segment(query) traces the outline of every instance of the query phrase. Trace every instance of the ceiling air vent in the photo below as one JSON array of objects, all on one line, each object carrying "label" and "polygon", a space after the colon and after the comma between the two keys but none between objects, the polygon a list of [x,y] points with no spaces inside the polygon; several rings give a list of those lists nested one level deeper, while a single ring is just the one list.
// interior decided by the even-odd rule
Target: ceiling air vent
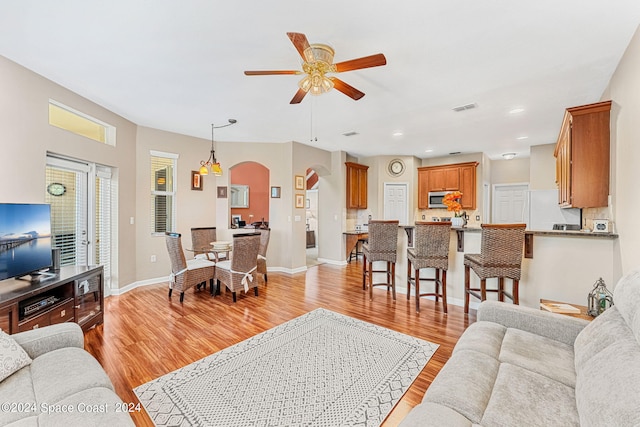
[{"label": "ceiling air vent", "polygon": [[457,152],[450,152],[449,155],[458,155],[462,153],[459,151],[455,151]]},{"label": "ceiling air vent", "polygon": [[358,134],[359,133],[355,131],[351,131],[349,132],[343,133],[343,136],[350,137],[350,136],[354,136]]},{"label": "ceiling air vent", "polygon": [[475,103],[472,103],[468,104],[456,107],[453,108],[453,111],[457,112],[461,112],[463,111],[472,109],[477,108],[477,104]]}]

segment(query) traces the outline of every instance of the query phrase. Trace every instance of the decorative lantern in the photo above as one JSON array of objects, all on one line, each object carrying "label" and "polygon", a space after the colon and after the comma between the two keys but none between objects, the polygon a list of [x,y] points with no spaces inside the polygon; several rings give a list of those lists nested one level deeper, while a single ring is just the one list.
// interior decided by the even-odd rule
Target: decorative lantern
[{"label": "decorative lantern", "polygon": [[588,314],[595,317],[614,305],[613,301],[613,297],[610,291],[606,287],[605,283],[601,277],[595,283],[593,289],[588,296]]}]

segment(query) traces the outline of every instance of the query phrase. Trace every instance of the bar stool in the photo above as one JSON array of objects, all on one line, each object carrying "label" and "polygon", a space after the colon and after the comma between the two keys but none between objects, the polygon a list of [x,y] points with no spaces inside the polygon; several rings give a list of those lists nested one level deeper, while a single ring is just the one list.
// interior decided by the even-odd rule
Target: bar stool
[{"label": "bar stool", "polygon": [[358,259],[358,256],[362,256],[363,254],[362,250],[358,250],[359,246],[361,249],[363,244],[367,242],[367,237],[359,237],[354,248],[349,255],[348,263],[350,263],[353,258]]},{"label": "bar stool", "polygon": [[[363,244],[362,248],[363,256],[363,288],[365,290],[368,282],[370,294],[370,301],[373,297],[373,286],[387,286],[387,290],[391,287],[394,301],[396,299],[395,278],[395,266],[397,255],[397,245],[399,220],[371,220],[369,224],[368,242]],[[384,283],[373,283],[373,273],[385,273],[388,280]],[[386,270],[373,270],[373,262],[382,261],[386,262]]]},{"label": "bar stool", "polygon": [[[519,296],[518,289],[521,272],[521,266],[524,242],[526,224],[482,224],[481,245],[481,254],[464,254],[465,280],[465,301],[464,312],[468,314],[470,294],[484,302],[487,292],[498,292],[498,301],[504,301],[504,296],[510,298],[514,304],[519,304]],[[470,268],[480,277],[480,288],[470,288]],[[498,289],[486,289],[486,278],[498,278]],[[504,289],[504,278],[510,278],[512,282],[512,293],[507,293]]]},{"label": "bar stool", "polygon": [[[412,282],[415,287],[416,312],[420,313],[420,296],[434,296],[436,302],[442,299],[444,313],[447,314],[446,278],[448,267],[449,246],[451,230],[451,222],[415,222],[415,240],[414,248],[407,248],[408,265],[407,270],[407,301],[410,297]],[[435,286],[434,292],[420,292],[420,281],[433,281]],[[431,268],[435,270],[433,278],[420,278],[420,269]],[[416,271],[412,279],[412,269]]]}]

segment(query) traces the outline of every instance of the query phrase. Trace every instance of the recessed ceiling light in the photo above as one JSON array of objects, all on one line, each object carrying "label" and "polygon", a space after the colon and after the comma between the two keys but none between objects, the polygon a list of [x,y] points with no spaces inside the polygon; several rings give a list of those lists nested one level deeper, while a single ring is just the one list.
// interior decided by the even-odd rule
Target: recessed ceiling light
[{"label": "recessed ceiling light", "polygon": [[518,140],[523,140],[528,139],[528,136],[521,136],[516,138]]},{"label": "recessed ceiling light", "polygon": [[509,114],[517,114],[522,112],[525,111],[524,108],[516,108],[511,110],[510,109]]},{"label": "recessed ceiling light", "polygon": [[398,136],[402,136],[403,134],[403,132],[401,131],[397,131],[392,134],[392,135],[396,137]]},{"label": "recessed ceiling light", "polygon": [[424,151],[427,153],[433,152],[433,149],[428,149]]}]

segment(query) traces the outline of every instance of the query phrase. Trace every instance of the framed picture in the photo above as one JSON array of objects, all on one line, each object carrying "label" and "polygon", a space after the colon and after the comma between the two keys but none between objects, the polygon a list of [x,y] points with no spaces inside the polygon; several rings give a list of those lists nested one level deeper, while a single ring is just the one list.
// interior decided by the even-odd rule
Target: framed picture
[{"label": "framed picture", "polygon": [[191,171],[191,190],[203,191],[203,185],[202,178],[198,171]]},{"label": "framed picture", "polygon": [[227,198],[227,187],[225,186],[218,186],[217,189],[217,198]]},{"label": "framed picture", "polygon": [[231,216],[232,220],[232,224],[236,225],[237,226],[242,219],[241,215],[233,215]]},{"label": "framed picture", "polygon": [[304,194],[296,194],[295,197],[295,208],[304,208],[305,204],[305,201]]},{"label": "framed picture", "polygon": [[281,187],[277,187],[273,186],[271,188],[271,198],[280,198],[281,196]]},{"label": "framed picture", "polygon": [[304,176],[296,175],[295,178],[295,189],[298,190],[304,190]]}]

